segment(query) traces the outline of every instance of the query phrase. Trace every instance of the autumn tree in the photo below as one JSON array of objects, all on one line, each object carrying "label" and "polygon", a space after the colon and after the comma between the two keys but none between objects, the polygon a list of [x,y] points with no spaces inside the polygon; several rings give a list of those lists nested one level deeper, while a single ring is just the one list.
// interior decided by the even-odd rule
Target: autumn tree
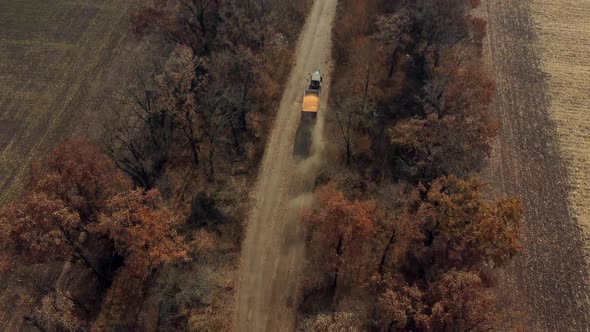
[{"label": "autumn tree", "polygon": [[106,234],[114,243],[115,251],[125,259],[124,264],[130,273],[139,278],[145,278],[159,265],[182,259],[188,259],[188,249],[182,238],[174,229],[180,220],[172,211],[165,207],[158,191],[154,190],[145,191],[141,189],[137,189],[124,193],[117,194],[108,201],[107,209],[100,215],[99,222],[93,226],[92,231],[99,234]]},{"label": "autumn tree", "polygon": [[452,270],[432,280],[424,280],[427,282],[408,284],[403,275],[390,275],[373,286],[378,290],[378,300],[376,304],[378,321],[378,331],[486,331],[498,327],[502,320],[495,295],[490,283],[485,281],[477,271],[462,271]]},{"label": "autumn tree", "polygon": [[136,318],[140,309],[139,304],[144,295],[146,281],[153,273],[155,269],[165,264],[177,261],[188,260],[188,246],[176,231],[180,218],[165,206],[157,190],[150,190],[136,189],[118,194],[109,200],[107,208],[99,217],[99,222],[92,227],[92,232],[106,236],[113,242],[113,253],[123,258],[122,266],[117,270],[113,283],[103,301],[101,313],[92,327],[99,330],[126,330],[136,326]]},{"label": "autumn tree", "polygon": [[[374,21],[372,14],[376,14],[376,5],[375,1],[368,1],[348,0],[342,2],[342,7],[347,9],[339,12],[338,16],[339,24],[339,28],[333,30],[334,38],[334,59],[336,63],[346,67],[350,62],[355,53],[351,51],[351,47],[356,43],[356,39],[360,37],[365,37],[371,33],[370,29]],[[354,48],[354,52],[359,49]]]},{"label": "autumn tree", "polygon": [[[204,158],[207,162],[207,172],[209,179],[213,178],[215,171],[215,161],[216,153],[223,149],[230,142],[234,142],[233,147],[239,150],[239,129],[246,129],[246,101],[247,87],[239,91],[223,87],[232,80],[219,82],[212,81],[223,77],[218,70],[223,64],[223,56],[216,60],[211,72],[208,61],[203,58],[196,59],[192,56],[192,52],[188,47],[177,46],[174,52],[165,65],[163,73],[156,76],[156,87],[158,94],[155,106],[158,112],[165,113],[177,127],[182,128],[183,136],[192,153],[195,167],[199,167]],[[235,75],[249,65],[234,66],[228,64],[230,68],[223,68]]]},{"label": "autumn tree", "polygon": [[381,278],[372,285],[377,291],[377,298],[376,309],[378,330],[383,331],[400,331],[409,330],[418,331],[427,330],[429,325],[429,318],[427,314],[428,305],[425,302],[425,293],[416,285],[411,285],[407,284],[403,275],[395,274],[389,274],[385,278]]},{"label": "autumn tree", "polygon": [[387,75],[390,79],[393,75],[395,67],[395,62],[398,56],[400,50],[404,48],[402,37],[408,32],[411,27],[412,21],[411,13],[407,7],[402,7],[401,9],[393,13],[377,17],[378,34],[376,34],[376,39],[380,41],[381,51],[386,54],[388,73]]},{"label": "autumn tree", "polygon": [[59,200],[81,216],[81,220],[94,222],[98,212],[105,207],[108,200],[111,196],[121,190],[129,188],[129,183],[122,173],[114,167],[113,162],[94,145],[79,139],[74,139],[59,146],[51,152],[47,159],[34,161],[31,168],[30,182],[26,192],[32,193],[45,194],[53,200]]},{"label": "autumn tree", "polygon": [[[502,329],[501,315],[505,314],[498,305],[493,289],[496,285],[494,269],[505,265],[518,252],[522,209],[518,200],[511,198],[487,199],[486,185],[474,175],[483,168],[491,152],[491,143],[500,128],[490,107],[496,87],[482,60],[482,43],[486,33],[486,21],[474,15],[473,9],[480,5],[480,0],[402,1],[356,1],[342,0],[337,18],[339,28],[334,32],[335,82],[353,82],[346,85],[336,83],[331,91],[333,99],[343,104],[353,96],[364,96],[361,82],[368,88],[367,99],[375,108],[371,118],[360,126],[347,126],[341,107],[332,125],[345,142],[355,142],[345,134],[361,132],[370,136],[373,161],[358,174],[363,187],[351,189],[353,198],[371,191],[384,215],[373,220],[375,231],[365,239],[363,255],[353,257],[354,264],[371,271],[360,286],[346,292],[343,286],[336,301],[332,301],[333,312],[342,312],[351,307],[370,314],[369,330],[380,331],[479,331]],[[333,253],[337,239],[323,238],[311,244],[311,258],[323,247]],[[391,170],[393,184],[373,181],[365,175],[380,172],[379,168]],[[402,187],[398,194],[382,195],[386,188]],[[328,317],[317,315],[323,323],[333,322]],[[317,234],[318,227],[312,224],[312,240]],[[368,36],[370,43],[360,46]],[[331,237],[339,233],[331,228]]]},{"label": "autumn tree", "polygon": [[42,298],[40,307],[32,315],[26,316],[24,319],[30,322],[34,321],[38,326],[47,328],[52,327],[64,331],[78,331],[88,328],[85,322],[78,317],[79,315],[75,303],[69,295],[60,291],[56,291],[47,295]]},{"label": "autumn tree", "polygon": [[362,330],[359,326],[359,321],[353,312],[336,312],[334,313],[322,313],[304,320],[299,325],[298,331],[304,332],[308,331],[321,332],[357,332]]},{"label": "autumn tree", "polygon": [[111,160],[99,152],[95,146],[82,141],[75,140],[57,147],[45,161],[35,161],[31,169],[30,181],[23,198],[4,207],[0,216],[2,242],[3,248],[27,261],[35,262],[71,260],[82,263],[104,283],[109,284],[109,279],[92,260],[85,248],[89,227],[98,222],[98,215],[106,207],[110,197],[119,191],[130,187],[121,172],[115,168]]},{"label": "autumn tree", "polygon": [[493,201],[483,199],[485,183],[478,178],[460,179],[454,176],[439,178],[428,187],[418,186],[419,198],[415,196],[396,220],[393,244],[385,247],[391,251],[383,253],[387,260],[385,270],[389,270],[390,262],[395,262],[395,266],[407,275],[416,278],[437,271],[445,271],[452,268],[470,268],[486,264],[490,266],[502,266],[519,251],[519,234],[522,215],[522,209],[518,200],[513,198],[503,198]]},{"label": "autumn tree", "polygon": [[429,316],[429,331],[487,331],[495,329],[500,321],[497,308],[497,300],[494,292],[478,273],[473,271],[460,271],[452,270],[445,274],[438,280],[431,284],[428,296],[431,308]]},{"label": "autumn tree", "polygon": [[425,218],[421,215],[429,212],[418,209],[422,201],[421,197],[424,187],[420,185],[415,188],[409,189],[403,187],[396,193],[402,199],[394,205],[395,214],[384,219],[381,223],[382,232],[385,236],[384,243],[377,252],[379,257],[377,271],[380,278],[384,278],[386,273],[390,271],[389,266],[403,266],[405,263],[409,254],[422,251],[425,236],[422,230],[423,224],[418,221]]},{"label": "autumn tree", "polygon": [[468,11],[479,6],[479,1],[465,0],[441,0],[439,1],[423,1],[418,4],[415,19],[421,29],[421,37],[423,41],[420,48],[420,53],[425,56],[433,67],[437,67],[445,49],[461,43],[478,43],[482,40],[475,40],[471,39],[469,19]]},{"label": "autumn tree", "polygon": [[360,137],[374,126],[377,119],[376,110],[374,103],[374,92],[376,83],[374,57],[374,41],[366,36],[362,36],[351,40],[350,46],[352,54],[349,59],[350,68],[347,68],[346,74],[351,78],[334,84],[334,88],[335,93],[342,96],[332,103],[330,120],[334,121],[345,148],[347,165],[350,165],[354,153],[353,148]]},{"label": "autumn tree", "polygon": [[428,190],[426,199],[421,208],[429,209],[434,213],[425,220],[425,229],[428,241],[437,253],[437,260],[436,265],[442,266],[446,263],[458,267],[472,266],[481,263],[491,264],[493,266],[501,266],[517,253],[519,248],[519,234],[522,215],[522,209],[519,201],[514,198],[503,198],[496,201],[487,201],[482,198],[485,185],[481,180],[474,178],[463,180],[450,176],[436,180]]},{"label": "autumn tree", "polygon": [[359,256],[362,252],[365,240],[373,234],[373,220],[377,211],[375,203],[371,201],[349,201],[342,192],[337,190],[336,186],[332,182],[316,190],[317,208],[305,218],[312,229],[315,245],[319,248],[329,248],[325,255],[323,263],[327,265],[332,278],[329,290],[330,294],[334,295],[337,289],[342,270],[343,264],[351,266],[354,264],[354,258]]},{"label": "autumn tree", "polygon": [[389,132],[394,148],[398,149],[398,167],[413,178],[429,181],[439,176],[454,174],[463,176],[473,171],[477,171],[491,151],[491,141],[497,133],[499,126],[489,107],[494,93],[494,85],[487,74],[474,64],[468,64],[463,66],[439,67],[435,72],[435,76],[424,86],[423,115],[400,121],[393,126]]},{"label": "autumn tree", "polygon": [[276,83],[268,75],[263,65],[264,59],[264,55],[255,53],[250,49],[244,46],[239,46],[218,53],[215,59],[212,59],[212,74],[214,78],[212,95],[217,99],[223,98],[227,105],[232,105],[236,114],[236,120],[232,125],[232,131],[248,129],[247,118],[247,113],[253,103],[259,104],[263,107],[263,102],[267,102],[269,96],[277,93]]},{"label": "autumn tree", "polygon": [[407,198],[402,206],[403,210],[395,220],[392,235],[386,244],[376,273],[371,282],[371,286],[379,300],[376,306],[376,312],[381,329],[385,331],[407,330],[426,331],[483,330],[499,324],[500,314],[492,289],[494,281],[481,272],[483,267],[496,267],[505,265],[519,250],[519,230],[522,214],[519,202],[514,199],[485,200],[483,196],[485,186],[483,182],[475,178],[464,180],[451,176],[438,179],[428,187],[420,185],[414,190],[406,194]]}]

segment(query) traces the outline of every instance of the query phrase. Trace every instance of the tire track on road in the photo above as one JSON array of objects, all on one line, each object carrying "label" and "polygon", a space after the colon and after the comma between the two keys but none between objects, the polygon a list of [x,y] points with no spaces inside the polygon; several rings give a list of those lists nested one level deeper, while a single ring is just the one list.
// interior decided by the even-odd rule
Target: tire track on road
[{"label": "tire track on road", "polygon": [[290,74],[266,148],[253,197],[253,206],[249,216],[242,253],[236,325],[238,331],[287,331],[295,329],[295,316],[298,299],[298,288],[304,260],[305,246],[302,227],[299,220],[300,210],[296,202],[299,197],[311,188],[316,171],[317,162],[320,158],[321,148],[308,160],[298,163],[293,154],[295,136],[300,117],[302,95],[307,83],[306,74],[319,68],[324,74],[320,111],[315,136],[319,139],[323,125],[323,115],[326,111],[329,92],[331,64],[331,30],[336,10],[337,0],[316,0],[299,39],[294,66]]}]

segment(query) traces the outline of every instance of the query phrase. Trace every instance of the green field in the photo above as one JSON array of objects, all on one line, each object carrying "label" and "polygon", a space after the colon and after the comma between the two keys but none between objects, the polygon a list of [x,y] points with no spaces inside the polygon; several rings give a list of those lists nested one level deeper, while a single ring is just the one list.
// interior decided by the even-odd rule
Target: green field
[{"label": "green field", "polygon": [[132,50],[132,40],[129,36],[129,10],[133,1],[108,0],[78,1],[56,0],[1,0],[0,5],[0,201],[6,200],[19,190],[26,176],[31,157],[42,154],[69,135],[88,136],[90,131],[98,126],[97,114],[109,110],[105,103],[114,88],[124,80],[118,73]]}]

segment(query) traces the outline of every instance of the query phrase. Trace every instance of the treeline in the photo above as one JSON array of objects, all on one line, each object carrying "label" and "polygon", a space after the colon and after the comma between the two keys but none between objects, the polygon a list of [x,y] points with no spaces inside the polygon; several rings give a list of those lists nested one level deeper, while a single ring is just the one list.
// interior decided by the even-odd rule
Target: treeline
[{"label": "treeline", "polygon": [[334,32],[334,48],[335,66],[327,134],[335,147],[327,150],[342,162],[327,166],[319,177],[315,206],[304,216],[309,229],[308,273],[304,283],[298,326],[301,331],[485,331],[508,328],[513,312],[497,297],[495,269],[506,265],[519,249],[519,230],[522,214],[520,202],[514,198],[489,199],[486,185],[478,176],[491,152],[491,143],[500,128],[490,108],[494,93],[494,82],[482,61],[482,43],[486,33],[486,21],[472,14],[479,5],[477,0],[364,1],[340,0]]},{"label": "treeline", "polygon": [[79,331],[168,330],[222,331],[231,330],[244,211],[248,208],[248,191],[255,179],[257,167],[291,61],[297,38],[311,2],[276,0],[258,2],[231,0],[155,0],[130,15],[130,25],[138,39],[152,46],[151,54],[138,57],[136,74],[113,98],[114,109],[105,126],[104,142],[97,145],[78,138],[64,143],[46,157],[36,160],[31,167],[30,180],[21,197],[0,208],[0,273],[7,278],[0,295],[0,328]]},{"label": "treeline", "polygon": [[128,111],[110,132],[109,142],[110,152],[120,167],[133,179],[135,184],[144,187],[153,187],[162,176],[169,164],[179,165],[189,162],[210,181],[214,181],[216,173],[222,174],[239,172],[250,168],[261,156],[269,123],[275,115],[272,111],[280,96],[283,79],[288,71],[293,49],[308,6],[305,1],[294,3],[282,0],[260,2],[201,0],[158,1],[132,15],[132,28],[138,36],[153,37],[165,41],[162,52],[170,54],[140,69],[136,79],[119,96],[118,100]]},{"label": "treeline", "polygon": [[[175,228],[181,221],[178,215],[164,205],[158,190],[133,189],[130,183],[107,156],[100,153],[95,146],[77,140],[56,149],[46,161],[33,163],[30,182],[23,199],[3,207],[0,220],[2,251],[6,259],[2,267],[24,275],[28,264],[55,262],[69,262],[80,267],[72,269],[71,273],[90,273],[99,290],[108,290],[110,297],[118,293],[131,295],[159,265],[177,260],[188,260],[189,248],[185,240],[177,234]],[[56,285],[44,284],[45,280],[39,280],[41,291],[48,292],[42,297],[40,308],[23,316],[26,321],[42,330],[54,326],[69,330],[84,329],[91,309],[88,303],[79,302],[78,295],[88,287],[77,283],[81,289],[58,289]]]}]

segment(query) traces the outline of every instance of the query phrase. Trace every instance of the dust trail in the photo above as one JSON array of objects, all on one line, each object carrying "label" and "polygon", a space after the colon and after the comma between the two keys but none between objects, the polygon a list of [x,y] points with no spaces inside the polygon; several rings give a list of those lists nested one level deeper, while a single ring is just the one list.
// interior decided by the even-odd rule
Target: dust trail
[{"label": "dust trail", "polygon": [[[336,10],[337,0],[316,0],[299,40],[295,64],[289,77],[266,149],[256,187],[253,193],[252,204],[242,251],[236,327],[240,331],[289,331],[294,329],[298,295],[299,280],[304,272],[302,268],[305,252],[303,229],[300,219],[301,209],[312,202],[310,192],[316,175],[322,165],[323,147],[322,135],[330,83],[331,59],[331,29]],[[306,74],[319,69],[324,75],[318,118],[313,133],[310,157],[300,162],[294,155],[295,138],[301,115],[303,92],[308,83]]]}]

